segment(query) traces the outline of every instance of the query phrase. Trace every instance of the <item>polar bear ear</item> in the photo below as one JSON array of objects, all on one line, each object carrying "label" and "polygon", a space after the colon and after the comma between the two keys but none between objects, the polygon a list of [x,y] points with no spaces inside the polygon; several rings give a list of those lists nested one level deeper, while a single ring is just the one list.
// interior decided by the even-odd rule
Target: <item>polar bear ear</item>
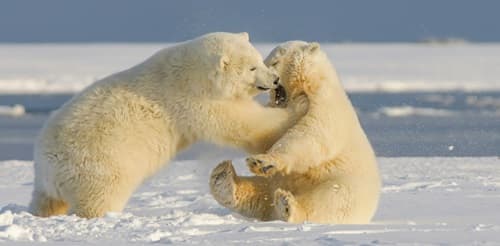
[{"label": "polar bear ear", "polygon": [[249,41],[249,34],[246,32],[242,32],[237,34],[242,37],[245,41]]},{"label": "polar bear ear", "polygon": [[225,55],[221,55],[213,58],[214,60],[214,64],[217,64],[217,69],[220,71],[226,71],[228,69],[229,65],[229,58]]},{"label": "polar bear ear", "polygon": [[279,46],[276,48],[276,52],[278,55],[282,55],[286,53],[286,49],[281,46]]},{"label": "polar bear ear", "polygon": [[320,46],[320,44],[316,42],[312,42],[308,44],[307,44],[304,49],[304,51],[311,53],[314,53],[319,50]]}]

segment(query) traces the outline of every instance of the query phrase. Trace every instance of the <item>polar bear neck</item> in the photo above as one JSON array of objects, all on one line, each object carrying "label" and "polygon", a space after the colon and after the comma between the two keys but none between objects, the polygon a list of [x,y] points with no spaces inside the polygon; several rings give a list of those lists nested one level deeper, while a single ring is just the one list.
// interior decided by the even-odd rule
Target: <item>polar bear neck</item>
[{"label": "polar bear neck", "polygon": [[142,63],[120,73],[113,75],[115,81],[120,84],[124,84],[128,87],[155,100],[160,100],[166,96],[170,97],[178,95],[191,95],[195,97],[199,97],[209,95],[211,75],[199,72],[209,65],[202,59],[198,59],[200,54],[196,54],[196,50],[188,48],[187,43],[174,46],[176,48],[166,48],[156,53]]}]

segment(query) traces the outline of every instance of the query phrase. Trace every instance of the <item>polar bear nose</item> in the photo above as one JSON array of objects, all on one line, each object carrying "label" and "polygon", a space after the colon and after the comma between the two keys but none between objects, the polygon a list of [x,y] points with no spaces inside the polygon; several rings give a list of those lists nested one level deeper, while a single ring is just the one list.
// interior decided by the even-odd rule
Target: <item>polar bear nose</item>
[{"label": "polar bear nose", "polygon": [[277,77],[275,81],[274,79],[273,85],[277,86],[279,83],[279,79],[281,78]]}]

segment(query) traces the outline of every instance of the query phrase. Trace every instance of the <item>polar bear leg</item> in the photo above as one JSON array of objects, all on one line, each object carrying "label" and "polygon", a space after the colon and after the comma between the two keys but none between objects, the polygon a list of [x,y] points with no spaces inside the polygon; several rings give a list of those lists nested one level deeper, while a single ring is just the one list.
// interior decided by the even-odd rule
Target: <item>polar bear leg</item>
[{"label": "polar bear leg", "polygon": [[67,203],[61,200],[52,198],[47,195],[46,192],[35,189],[33,192],[32,200],[29,206],[29,211],[34,215],[42,217],[47,217],[55,215],[59,215],[66,214],[69,207]]},{"label": "polar bear leg", "polygon": [[104,216],[107,212],[121,212],[124,208],[129,197],[121,196],[115,191],[111,191],[107,190],[106,194],[102,194],[98,195],[94,194],[89,197],[82,197],[78,198],[75,202],[71,203],[71,206],[69,214],[74,214],[80,217],[85,218],[91,218],[100,217]]},{"label": "polar bear leg", "polygon": [[295,196],[297,203],[303,208],[306,213],[305,220],[316,223],[341,224],[368,223],[370,219],[368,216],[360,217],[357,213],[357,209],[353,207],[355,203],[353,199],[355,195],[349,185],[333,181],[328,181],[317,185],[312,189]]},{"label": "polar bear leg", "polygon": [[272,214],[272,203],[269,180],[265,178],[256,176],[252,177],[238,177],[232,165],[231,161],[224,161],[217,166],[212,172],[210,180],[210,187],[213,197],[222,205],[247,217],[260,219],[261,220],[269,220],[273,219]]},{"label": "polar bear leg", "polygon": [[102,217],[108,212],[121,212],[124,208],[129,198],[136,187],[130,183],[127,183],[125,178],[118,176],[102,176],[98,178],[95,176],[88,176],[78,180],[70,186],[63,188],[63,196],[68,198],[68,202],[70,205],[70,209],[69,214],[75,214],[80,217],[87,218]]}]

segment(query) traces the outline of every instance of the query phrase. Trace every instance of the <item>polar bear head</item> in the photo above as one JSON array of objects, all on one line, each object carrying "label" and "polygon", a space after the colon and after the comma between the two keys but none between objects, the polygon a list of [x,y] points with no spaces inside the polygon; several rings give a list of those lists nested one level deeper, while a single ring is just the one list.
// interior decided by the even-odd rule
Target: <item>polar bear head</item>
[{"label": "polar bear head", "polygon": [[278,106],[286,106],[288,100],[292,99],[302,94],[310,94],[319,89],[319,82],[325,80],[320,77],[325,75],[324,71],[334,71],[326,55],[320,48],[319,44],[315,42],[310,43],[302,41],[290,41],[279,45],[273,49],[264,62],[269,67],[276,71],[280,76],[282,85],[276,89],[271,91],[270,95],[271,99],[271,105]]},{"label": "polar bear head", "polygon": [[183,67],[187,67],[190,78],[190,81],[195,80],[195,83],[190,83],[190,90],[195,93],[201,94],[205,97],[210,97],[220,99],[227,99],[250,98],[261,92],[277,88],[279,80],[278,74],[263,63],[263,59],[261,55],[251,44],[247,33],[227,33],[218,32],[207,34],[193,40],[187,42],[183,45],[184,49],[182,57],[184,63]]}]

